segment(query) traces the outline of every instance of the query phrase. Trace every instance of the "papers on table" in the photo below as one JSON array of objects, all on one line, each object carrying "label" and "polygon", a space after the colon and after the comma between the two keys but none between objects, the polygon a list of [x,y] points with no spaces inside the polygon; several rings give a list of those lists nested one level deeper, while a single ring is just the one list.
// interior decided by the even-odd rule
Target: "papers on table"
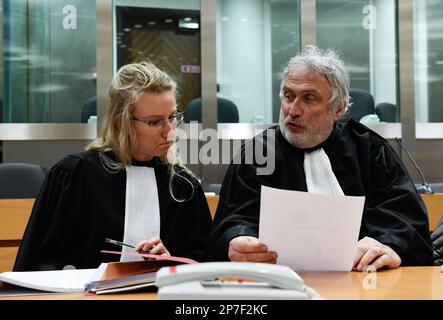
[{"label": "papers on table", "polygon": [[61,293],[75,293],[84,292],[86,284],[92,279],[94,279],[96,275],[97,269],[80,269],[76,270],[65,270],[43,271],[21,272],[5,272],[0,274],[0,281],[18,286],[36,290],[38,290]]},{"label": "papers on table", "polygon": [[[100,294],[132,291],[149,287],[155,287],[155,280],[156,272],[161,268],[165,266],[175,266],[181,264],[195,264],[198,262],[188,258],[180,257],[155,255],[151,254],[141,254],[133,252],[127,252],[105,251],[101,252],[119,255],[136,255],[150,260],[135,261],[129,262],[117,262],[103,263],[96,269],[57,270],[51,271],[13,272],[8,272],[0,273],[0,282],[3,282],[24,288],[48,292],[59,293],[87,293]],[[35,292],[28,290],[17,290],[14,288],[3,288],[0,284],[0,296],[5,295],[35,294]]]},{"label": "papers on table", "polygon": [[350,271],[355,257],[364,204],[364,197],[322,195],[304,192],[283,190],[262,186],[261,193],[260,223],[259,228],[259,240],[267,245],[269,249],[278,253],[278,264],[286,265],[297,271],[306,270],[331,271]]}]

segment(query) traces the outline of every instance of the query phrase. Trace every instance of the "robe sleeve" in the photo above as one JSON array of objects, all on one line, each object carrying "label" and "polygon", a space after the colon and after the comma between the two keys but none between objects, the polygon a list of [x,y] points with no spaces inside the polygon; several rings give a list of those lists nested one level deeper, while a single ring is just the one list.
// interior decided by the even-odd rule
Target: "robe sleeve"
[{"label": "robe sleeve", "polygon": [[75,236],[74,231],[79,222],[75,218],[76,213],[81,212],[82,194],[82,184],[83,176],[80,163],[80,159],[69,156],[62,160],[52,168],[46,177],[41,190],[36,200],[21,243],[14,266],[14,271],[28,271],[61,269],[67,265],[75,265],[75,258],[70,247],[75,243]]},{"label": "robe sleeve", "polygon": [[[173,256],[180,256],[190,258],[200,262],[204,262],[209,260],[209,249],[208,242],[212,221],[211,216],[205,195],[200,184],[196,179],[185,172],[176,170],[181,174],[176,179],[174,183],[174,196],[178,199],[187,199],[187,200],[178,201],[171,198],[169,187],[165,186],[164,191],[168,195],[164,195],[167,200],[162,200],[167,203],[166,210],[161,213],[164,218],[162,227],[162,239],[166,247]],[[165,180],[169,180],[169,176],[166,176]],[[182,175],[185,179],[178,178]],[[190,199],[186,198],[191,195]]]},{"label": "robe sleeve", "polygon": [[[270,185],[265,179],[270,177],[257,175],[257,167],[252,164],[246,164],[243,160],[241,164],[235,164],[231,163],[225,176],[220,194],[219,202],[213,225],[213,229],[211,233],[211,259],[216,260],[228,260],[228,252],[229,242],[234,238],[240,236],[249,236],[258,237],[261,185]],[[244,149],[242,149],[242,156],[244,156]]]},{"label": "robe sleeve", "polygon": [[212,223],[212,219],[206,198],[200,183],[195,183],[195,192],[193,198],[189,203],[186,212],[190,213],[188,222],[191,232],[182,236],[180,240],[186,243],[185,247],[183,249],[187,256],[197,261],[202,262],[209,261],[209,235]]},{"label": "robe sleeve", "polygon": [[395,152],[388,143],[375,138],[371,145],[370,181],[369,186],[360,236],[366,235],[372,237],[395,250],[402,260],[402,265],[427,265],[432,264],[432,247],[430,239],[427,212],[423,201],[417,191],[403,164]]}]

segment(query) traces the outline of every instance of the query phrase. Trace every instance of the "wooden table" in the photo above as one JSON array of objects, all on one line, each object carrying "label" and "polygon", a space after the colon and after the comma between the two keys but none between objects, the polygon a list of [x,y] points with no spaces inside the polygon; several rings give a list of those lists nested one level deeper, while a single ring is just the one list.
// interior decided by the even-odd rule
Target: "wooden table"
[{"label": "wooden table", "polygon": [[[316,290],[324,299],[345,300],[386,300],[390,299],[439,300],[443,300],[443,274],[440,267],[403,267],[392,270],[385,270],[371,274],[367,273],[351,272],[304,272],[300,273],[306,284]],[[156,293],[128,293],[124,294],[115,294],[96,296],[86,296],[83,294],[65,294],[28,296],[0,298],[0,299],[29,300],[146,300],[150,300],[158,298]]]},{"label": "wooden table", "polygon": [[312,272],[300,273],[306,284],[314,289],[323,297],[327,299],[364,300],[387,300],[391,299],[400,300],[408,299],[427,300],[443,300],[443,274],[440,267],[402,267],[394,270],[385,270],[374,273],[364,273],[354,272],[344,273]]}]

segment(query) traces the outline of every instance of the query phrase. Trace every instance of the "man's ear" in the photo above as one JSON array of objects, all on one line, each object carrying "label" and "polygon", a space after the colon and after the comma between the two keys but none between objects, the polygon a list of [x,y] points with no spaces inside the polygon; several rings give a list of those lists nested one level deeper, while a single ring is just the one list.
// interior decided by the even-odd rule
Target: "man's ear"
[{"label": "man's ear", "polygon": [[335,112],[335,121],[336,121],[342,117],[345,113],[347,109],[344,105],[340,105]]}]

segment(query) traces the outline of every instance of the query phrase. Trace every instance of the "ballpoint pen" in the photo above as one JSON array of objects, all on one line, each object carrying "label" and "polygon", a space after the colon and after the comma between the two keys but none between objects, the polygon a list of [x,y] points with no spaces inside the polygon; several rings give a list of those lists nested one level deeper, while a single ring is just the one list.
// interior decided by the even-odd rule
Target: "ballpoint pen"
[{"label": "ballpoint pen", "polygon": [[105,241],[109,243],[117,245],[124,246],[132,248],[136,249],[135,248],[135,246],[128,244],[115,240],[108,238],[106,238]]}]

